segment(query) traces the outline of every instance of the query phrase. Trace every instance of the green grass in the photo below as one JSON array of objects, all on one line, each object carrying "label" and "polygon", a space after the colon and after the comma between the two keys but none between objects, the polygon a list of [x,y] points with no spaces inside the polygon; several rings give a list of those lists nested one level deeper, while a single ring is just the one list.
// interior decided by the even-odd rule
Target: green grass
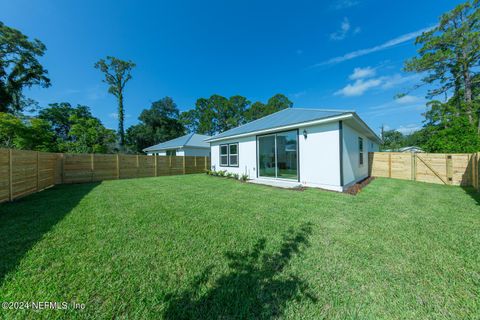
[{"label": "green grass", "polygon": [[311,189],[302,192],[241,183],[228,179],[199,175],[189,175],[130,180],[108,181],[98,184],[64,185],[0,206],[0,301],[61,301],[85,303],[85,310],[0,311],[0,318],[117,318],[214,319],[251,318],[321,319],[477,319],[480,315],[480,198],[469,189],[378,178],[356,196]]}]

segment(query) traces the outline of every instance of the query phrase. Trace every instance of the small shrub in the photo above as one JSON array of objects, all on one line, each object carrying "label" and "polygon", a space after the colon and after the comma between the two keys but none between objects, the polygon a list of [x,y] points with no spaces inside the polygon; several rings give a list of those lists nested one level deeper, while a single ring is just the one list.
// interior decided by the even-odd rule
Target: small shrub
[{"label": "small shrub", "polygon": [[248,175],[244,174],[242,174],[240,178],[242,182],[246,182],[248,179]]},{"label": "small shrub", "polygon": [[207,170],[204,172],[208,175],[212,175],[212,171],[211,170]]},{"label": "small shrub", "polygon": [[236,174],[236,173],[232,175],[235,180],[238,180],[239,178],[239,174]]},{"label": "small shrub", "polygon": [[224,170],[216,172],[218,173],[218,176],[223,177],[227,176],[226,175],[226,171]]},{"label": "small shrub", "polygon": [[233,178],[234,176],[234,174],[229,172],[229,173],[226,174],[226,177],[229,178]]},{"label": "small shrub", "polygon": [[218,172],[216,171],[211,171],[211,175],[214,176],[218,176]]}]

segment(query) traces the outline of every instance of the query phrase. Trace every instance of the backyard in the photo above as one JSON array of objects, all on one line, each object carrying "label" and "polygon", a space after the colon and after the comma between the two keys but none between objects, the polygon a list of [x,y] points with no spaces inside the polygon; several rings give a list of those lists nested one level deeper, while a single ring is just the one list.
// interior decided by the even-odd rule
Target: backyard
[{"label": "backyard", "polygon": [[311,189],[296,191],[243,183],[202,174],[126,180],[116,180],[89,184],[61,185],[10,203],[0,204],[0,302],[22,301],[73,302],[85,304],[84,310],[0,310],[4,318],[31,318],[32,314],[41,318],[145,318],[184,319],[280,318],[329,319],[359,318],[364,319],[470,319],[480,317],[480,198],[473,189],[378,178],[356,196]]}]

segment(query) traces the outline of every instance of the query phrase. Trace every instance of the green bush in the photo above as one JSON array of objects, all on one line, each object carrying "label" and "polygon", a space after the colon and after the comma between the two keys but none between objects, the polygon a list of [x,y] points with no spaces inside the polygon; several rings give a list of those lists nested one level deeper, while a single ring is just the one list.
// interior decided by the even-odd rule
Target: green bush
[{"label": "green bush", "polygon": [[236,180],[240,179],[239,178],[239,174],[235,174],[237,173],[233,174],[233,178]]},{"label": "green bush", "polygon": [[240,178],[242,182],[246,182],[248,179],[248,175],[246,174],[242,174]]}]

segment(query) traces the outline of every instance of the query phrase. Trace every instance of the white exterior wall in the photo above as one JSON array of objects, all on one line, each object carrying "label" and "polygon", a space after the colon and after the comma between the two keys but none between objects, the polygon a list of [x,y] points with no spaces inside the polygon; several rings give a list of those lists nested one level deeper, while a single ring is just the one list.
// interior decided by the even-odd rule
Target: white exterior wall
[{"label": "white exterior wall", "polygon": [[[368,168],[368,152],[373,152],[378,151],[379,147],[377,143],[368,138],[363,134],[343,123],[343,169],[344,187],[347,187],[361,180],[365,179],[369,175]],[[359,165],[359,148],[358,139],[359,137],[363,138],[363,165]]]},{"label": "white exterior wall", "polygon": [[[300,183],[305,186],[318,187],[338,191],[342,191],[340,184],[340,164],[339,141],[339,126],[338,122],[329,123],[298,128],[299,158],[299,167]],[[231,173],[243,174],[247,174],[250,179],[257,179],[257,152],[256,135],[252,136],[225,140],[211,143],[211,160],[212,170],[224,170]],[[219,146],[225,144],[239,142],[239,167],[223,167],[219,165]],[[307,132],[307,138],[302,134],[305,129]],[[264,177],[260,179],[268,179]]]},{"label": "white exterior wall", "polygon": [[[186,156],[201,156],[205,157],[205,156],[209,157],[210,155],[210,148],[199,148],[189,147],[185,147],[184,146],[183,151]],[[178,154],[178,151],[177,152]]]},{"label": "white exterior wall", "polygon": [[[340,177],[339,126],[339,122],[334,122],[306,127],[299,127],[299,144],[300,182],[305,186],[318,187],[338,191],[342,191],[340,184]],[[304,137],[303,132],[305,129],[307,132],[307,138]]]},{"label": "white exterior wall", "polygon": [[[209,157],[210,155],[210,148],[205,149],[205,148],[184,147],[186,148],[179,148],[175,149],[176,151],[176,156],[205,156]],[[161,150],[157,151],[152,151],[146,154],[151,155],[152,155],[156,152],[158,156],[166,156],[166,150]]]},{"label": "white exterior wall", "polygon": [[[211,169],[216,171],[225,170],[231,173],[235,173],[240,175],[244,174],[248,175],[249,179],[256,179],[257,175],[256,160],[256,136],[249,136],[236,139],[230,139],[211,143]],[[220,154],[219,146],[224,144],[233,143],[237,143],[238,141],[239,147],[239,167],[226,167],[220,166]]]}]

